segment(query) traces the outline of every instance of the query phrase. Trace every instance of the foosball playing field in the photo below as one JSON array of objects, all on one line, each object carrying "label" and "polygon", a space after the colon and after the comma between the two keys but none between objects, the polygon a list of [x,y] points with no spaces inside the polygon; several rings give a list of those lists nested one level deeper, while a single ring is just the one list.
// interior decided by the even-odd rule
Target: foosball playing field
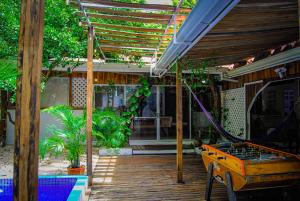
[{"label": "foosball playing field", "polygon": [[300,182],[300,157],[292,154],[276,150],[247,142],[243,142],[239,143],[227,143],[215,145],[202,145],[202,155],[203,161],[208,172],[208,178],[205,199],[210,201],[210,197],[213,181],[216,180],[226,185],[228,194],[229,200],[236,200],[236,192],[241,191],[256,190],[261,189],[282,187],[298,185]]}]

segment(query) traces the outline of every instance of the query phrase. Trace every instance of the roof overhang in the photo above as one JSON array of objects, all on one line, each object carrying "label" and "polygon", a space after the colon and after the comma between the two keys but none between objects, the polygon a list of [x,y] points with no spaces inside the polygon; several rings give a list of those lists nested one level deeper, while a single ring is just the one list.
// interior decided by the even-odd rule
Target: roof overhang
[{"label": "roof overhang", "polygon": [[162,56],[156,64],[152,66],[152,71],[153,75],[161,77],[166,73],[171,66],[187,52],[217,24],[225,15],[229,13],[232,9],[240,0],[212,0],[208,1],[204,0],[199,0],[194,8],[185,21],[176,35],[176,38],[173,38],[171,42],[165,51]]},{"label": "roof overhang", "polygon": [[[93,60],[93,66],[94,72],[106,72],[125,73],[149,73],[150,71],[150,65],[148,64],[146,64],[142,67],[138,66],[137,64],[133,64],[129,63],[128,64],[122,63],[104,63],[103,61],[94,59],[96,60]],[[71,66],[63,67],[57,67],[53,70],[58,71],[67,71],[70,67],[72,70],[72,72],[86,72],[87,68],[87,64],[88,63],[84,62],[83,63],[76,67]],[[47,68],[43,68],[43,70],[48,70]],[[84,61],[84,59],[81,59],[81,61]]]},{"label": "roof overhang", "polygon": [[[263,59],[295,47],[299,38],[298,5],[298,0],[287,0],[283,1],[273,0],[263,0],[257,1],[241,0],[222,20],[188,51],[182,58],[183,60],[195,63],[199,63],[203,61],[208,60],[216,66],[221,66],[236,69],[250,63],[259,61]],[[250,68],[252,65],[243,68]],[[239,69],[233,72],[240,72]]]},{"label": "roof overhang", "polygon": [[274,67],[300,60],[300,47],[296,47],[296,48],[291,49],[277,54],[273,56],[270,56],[264,59],[260,60],[257,61],[251,64],[246,65],[227,72],[225,77],[232,78],[237,77],[243,75],[255,72]]}]

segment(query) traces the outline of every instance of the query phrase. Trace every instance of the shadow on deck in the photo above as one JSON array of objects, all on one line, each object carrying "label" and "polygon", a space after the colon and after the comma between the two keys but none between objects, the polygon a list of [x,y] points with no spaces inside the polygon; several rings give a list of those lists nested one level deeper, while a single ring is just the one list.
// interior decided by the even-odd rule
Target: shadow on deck
[{"label": "shadow on deck", "polygon": [[[206,172],[200,156],[196,155],[184,155],[184,180],[185,184],[176,184],[176,155],[135,155],[133,156],[123,156],[99,157],[94,173],[94,184],[90,199],[92,201],[123,201],[130,200],[143,201],[145,200],[150,201],[171,200],[194,201],[204,200],[204,196],[206,184]],[[225,187],[219,183],[214,183],[211,201],[227,201],[227,195]],[[274,200],[273,198],[256,198],[252,196],[243,196],[241,200],[265,200],[263,201]]]}]

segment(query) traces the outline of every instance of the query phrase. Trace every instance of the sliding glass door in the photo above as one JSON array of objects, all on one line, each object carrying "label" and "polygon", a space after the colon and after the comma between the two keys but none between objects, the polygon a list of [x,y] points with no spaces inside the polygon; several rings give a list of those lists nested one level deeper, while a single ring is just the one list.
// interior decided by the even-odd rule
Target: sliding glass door
[{"label": "sliding glass door", "polygon": [[[131,140],[157,140],[176,139],[176,86],[157,86],[151,86],[151,95],[143,100],[139,102],[138,116],[133,119],[132,132]],[[114,86],[102,85],[95,85],[95,98],[94,103],[95,107],[103,109],[109,107],[121,111],[128,105],[128,100],[135,92],[137,86],[133,85],[118,85]],[[191,135],[190,122],[191,117],[190,94],[183,88],[183,135],[184,139],[190,139]]]},{"label": "sliding glass door", "polygon": [[156,130],[157,126],[157,106],[156,101],[157,91],[155,86],[151,88],[151,95],[143,100],[139,102],[138,116],[134,118],[133,123],[133,132],[131,138],[133,140],[156,140],[157,138],[157,134]]},{"label": "sliding glass door", "polygon": [[[160,111],[159,115],[160,121],[160,130],[159,128],[160,135],[160,139],[176,139],[176,87],[174,86],[161,86],[160,89],[161,93],[160,94]],[[183,138],[185,139],[189,139],[190,137],[190,110],[189,103],[190,97],[188,92],[184,89],[183,90],[182,102],[183,104]]]}]

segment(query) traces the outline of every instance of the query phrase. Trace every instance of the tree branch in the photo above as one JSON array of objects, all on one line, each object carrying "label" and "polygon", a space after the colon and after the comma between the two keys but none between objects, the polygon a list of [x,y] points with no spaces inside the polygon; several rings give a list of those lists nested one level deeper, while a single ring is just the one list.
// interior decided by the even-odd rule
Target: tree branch
[{"label": "tree branch", "polygon": [[8,118],[9,122],[13,124],[14,126],[15,124],[15,122],[12,117],[10,112],[6,111],[6,113],[8,116]]}]

